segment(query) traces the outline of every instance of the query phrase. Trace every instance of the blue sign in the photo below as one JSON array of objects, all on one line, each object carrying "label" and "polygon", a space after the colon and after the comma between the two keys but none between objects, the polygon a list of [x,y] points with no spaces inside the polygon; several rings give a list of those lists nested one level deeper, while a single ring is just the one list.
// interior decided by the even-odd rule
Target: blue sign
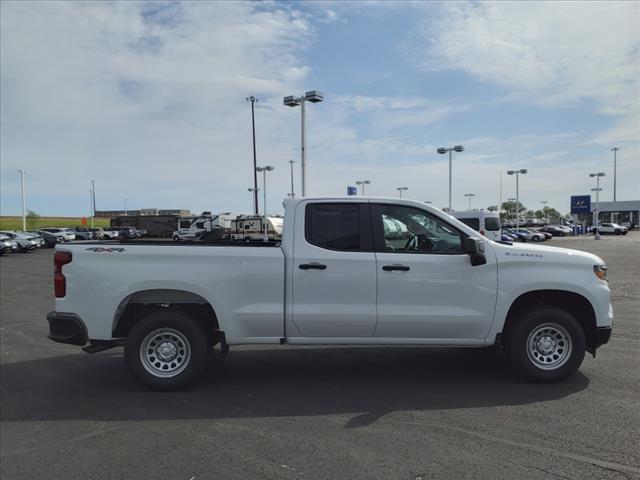
[{"label": "blue sign", "polygon": [[581,195],[579,196],[571,196],[571,214],[587,213],[591,212],[591,195]]},{"label": "blue sign", "polygon": [[357,187],[352,186],[348,186],[347,189],[347,195],[350,196],[356,196],[357,194]]}]

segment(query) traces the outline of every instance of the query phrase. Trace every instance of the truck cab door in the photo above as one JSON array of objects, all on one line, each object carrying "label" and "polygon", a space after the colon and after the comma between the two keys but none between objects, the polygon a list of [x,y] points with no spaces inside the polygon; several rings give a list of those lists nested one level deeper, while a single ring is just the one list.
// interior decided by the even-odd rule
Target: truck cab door
[{"label": "truck cab door", "polygon": [[377,318],[376,301],[376,264],[372,241],[372,234],[368,202],[342,200],[338,202],[326,201],[302,202],[296,206],[293,252],[288,265],[291,305],[290,324],[287,329],[287,338],[290,342],[294,337],[335,339],[372,338]]},{"label": "truck cab door", "polygon": [[[378,320],[375,334],[376,338],[429,340],[436,344],[458,343],[465,340],[474,345],[486,338],[493,320],[497,295],[497,266],[495,256],[488,250],[485,264],[473,266],[464,248],[465,234],[441,218],[421,209],[407,205],[372,204],[371,208],[377,261],[378,291],[377,299],[378,311]],[[401,226],[395,230],[384,226],[393,224]]]}]

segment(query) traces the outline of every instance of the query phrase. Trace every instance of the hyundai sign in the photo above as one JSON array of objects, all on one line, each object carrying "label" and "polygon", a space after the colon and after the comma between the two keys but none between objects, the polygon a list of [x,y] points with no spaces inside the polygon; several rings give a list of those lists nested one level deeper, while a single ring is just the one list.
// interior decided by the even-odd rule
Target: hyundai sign
[{"label": "hyundai sign", "polygon": [[356,196],[357,194],[357,187],[353,186],[348,186],[347,189],[347,195],[350,196]]},{"label": "hyundai sign", "polygon": [[571,214],[587,213],[591,212],[591,195],[581,195],[579,196],[571,196]]}]

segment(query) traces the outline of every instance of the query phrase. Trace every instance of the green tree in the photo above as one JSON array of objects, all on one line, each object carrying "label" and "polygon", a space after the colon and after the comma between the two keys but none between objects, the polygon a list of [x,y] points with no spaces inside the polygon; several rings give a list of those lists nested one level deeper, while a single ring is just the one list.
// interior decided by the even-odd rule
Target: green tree
[{"label": "green tree", "polygon": [[493,212],[493,211],[497,211],[498,210],[498,206],[496,205],[492,205],[487,207],[487,210]]},{"label": "green tree", "polygon": [[501,214],[501,220],[508,219],[516,219],[516,208],[520,215],[527,211],[526,207],[520,202],[516,203],[515,201],[507,201],[502,204],[502,208],[503,212]]},{"label": "green tree", "polygon": [[28,230],[33,230],[37,228],[37,224],[39,219],[40,219],[40,215],[37,213],[31,210],[27,210],[26,221],[26,225]]}]

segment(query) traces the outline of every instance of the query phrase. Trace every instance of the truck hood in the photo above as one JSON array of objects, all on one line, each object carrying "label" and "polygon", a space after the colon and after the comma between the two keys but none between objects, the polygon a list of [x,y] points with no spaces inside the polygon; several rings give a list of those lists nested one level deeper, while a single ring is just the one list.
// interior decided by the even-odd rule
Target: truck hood
[{"label": "truck hood", "polygon": [[537,263],[542,262],[564,263],[590,265],[604,264],[605,263],[599,256],[579,250],[550,246],[516,243],[510,245],[494,242],[490,242],[497,257],[497,262],[502,262],[512,260],[522,260],[529,259]]}]

